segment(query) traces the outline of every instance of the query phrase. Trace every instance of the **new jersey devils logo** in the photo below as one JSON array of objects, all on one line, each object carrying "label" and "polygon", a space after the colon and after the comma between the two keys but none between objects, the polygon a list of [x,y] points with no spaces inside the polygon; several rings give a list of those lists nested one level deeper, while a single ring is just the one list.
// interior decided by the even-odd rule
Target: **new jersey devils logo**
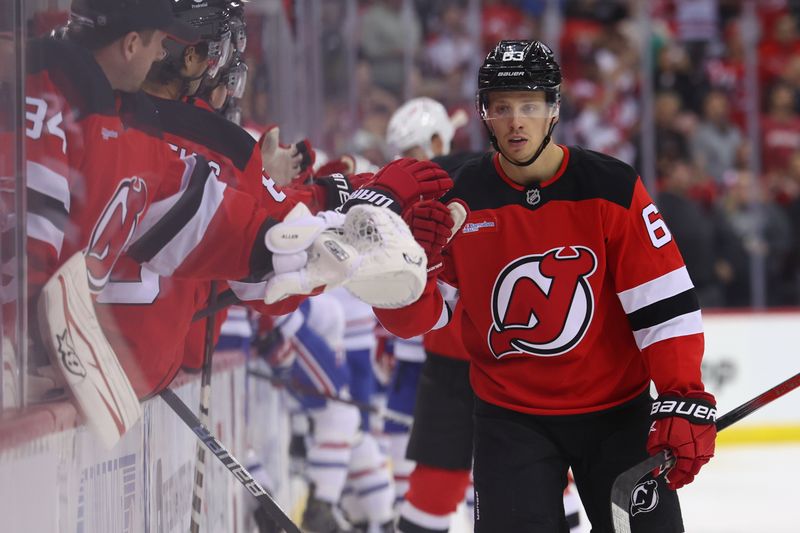
[{"label": "new jersey devils logo", "polygon": [[583,246],[554,248],[543,254],[526,256],[518,259],[506,266],[495,281],[492,297],[493,324],[488,331],[488,344],[497,359],[512,353],[522,353],[540,356],[555,356],[566,352],[579,342],[585,333],[593,315],[593,295],[588,279],[596,270],[597,260],[593,251]]},{"label": "new jersey devils logo", "polygon": [[658,504],[659,500],[659,496],[657,488],[659,486],[655,480],[648,480],[637,485],[631,492],[631,516],[652,511]]},{"label": "new jersey devils logo", "polygon": [[136,230],[139,221],[147,206],[147,190],[146,183],[138,177],[122,180],[115,193],[104,209],[93,230],[86,255],[89,287],[93,292],[99,292],[106,285],[114,265]]}]

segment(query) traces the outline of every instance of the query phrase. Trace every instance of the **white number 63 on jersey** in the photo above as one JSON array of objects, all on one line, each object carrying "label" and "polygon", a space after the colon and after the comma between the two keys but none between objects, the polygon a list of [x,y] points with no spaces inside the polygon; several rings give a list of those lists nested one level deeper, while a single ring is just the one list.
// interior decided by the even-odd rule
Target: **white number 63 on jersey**
[{"label": "white number 63 on jersey", "polygon": [[[642,210],[642,215],[650,240],[655,248],[660,248],[672,240],[672,235],[662,217],[661,217],[657,208],[652,202]],[[651,215],[656,215],[652,220]]]}]

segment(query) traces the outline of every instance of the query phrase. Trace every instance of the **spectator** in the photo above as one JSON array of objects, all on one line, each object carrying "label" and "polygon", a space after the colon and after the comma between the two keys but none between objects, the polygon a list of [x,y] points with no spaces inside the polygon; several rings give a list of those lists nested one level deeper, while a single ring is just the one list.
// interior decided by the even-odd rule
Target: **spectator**
[{"label": "spectator", "polygon": [[784,286],[786,290],[785,304],[790,305],[800,305],[800,194],[790,202],[786,210],[790,225],[793,230],[791,246],[787,259],[784,274]]},{"label": "spectator", "polygon": [[721,56],[708,59],[705,64],[705,74],[711,87],[724,91],[730,98],[733,121],[741,127],[745,126],[746,101],[744,57],[744,43],[741,36],[739,20],[734,19],[726,23],[723,35],[724,39],[723,52]]},{"label": "spectator", "polygon": [[672,162],[679,159],[685,160],[689,158],[689,149],[686,132],[681,130],[678,119],[681,111],[681,101],[677,93],[670,91],[656,94],[654,109],[654,120],[656,144],[657,175],[664,175]]},{"label": "spectator", "polygon": [[362,53],[373,68],[375,82],[402,100],[406,87],[406,80],[411,74],[408,68],[420,49],[422,33],[421,24],[412,4],[399,0],[376,0],[363,14],[361,21],[361,39]]},{"label": "spectator", "polygon": [[474,90],[469,70],[472,63],[481,53],[477,48],[474,38],[468,34],[467,28],[465,23],[466,17],[465,9],[455,0],[451,0],[442,7],[440,29],[431,39],[426,46],[424,53],[426,63],[430,66],[433,75],[442,78],[444,83],[438,97],[446,104],[460,103],[466,100],[472,100]]},{"label": "spectator", "polygon": [[800,149],[800,118],[795,109],[795,97],[792,88],[782,81],[773,86],[769,94],[768,109],[761,121],[762,137],[762,167],[765,174],[785,172],[788,167],[789,158],[794,151]]},{"label": "spectator", "polygon": [[669,43],[657,50],[656,69],[654,84],[654,90],[661,92],[671,91],[676,93],[680,98],[682,107],[695,112],[700,112],[703,91],[697,88],[705,88],[707,82],[702,71],[697,71],[692,68],[692,63],[685,47],[676,43]]},{"label": "spectator", "polygon": [[[783,268],[792,242],[792,230],[788,216],[773,203],[764,201],[763,186],[753,184],[754,179],[749,171],[738,171],[731,174],[732,179],[721,200],[723,213],[734,234],[734,239],[726,244],[727,248],[724,253],[729,260],[733,269],[731,281],[724,287],[727,306],[751,306],[751,256],[760,256],[765,263],[766,293],[767,305],[777,305],[783,303],[781,294]],[[753,190],[757,190],[761,193],[754,199]]]},{"label": "spectator", "polygon": [[722,91],[712,90],[706,96],[704,106],[704,115],[692,138],[691,145],[693,162],[708,175],[714,178],[717,183],[721,183],[726,170],[733,168],[736,157],[736,153],[742,141],[742,134],[738,127],[732,123],[729,104],[727,97]]},{"label": "spectator", "polygon": [[704,209],[702,205],[689,195],[693,182],[693,174],[694,170],[688,161],[678,160],[672,164],[670,169],[663,179],[663,188],[657,199],[659,209],[677,243],[697,292],[702,308],[719,307],[724,304],[721,278],[725,279],[726,274],[731,268],[722,259],[718,259],[721,243],[726,238],[724,220],[717,211]]},{"label": "spectator", "polygon": [[782,76],[783,71],[791,59],[800,53],[800,40],[797,33],[796,20],[792,15],[787,13],[776,20],[772,32],[765,32],[764,37],[759,47],[760,82],[762,86],[769,86]]}]

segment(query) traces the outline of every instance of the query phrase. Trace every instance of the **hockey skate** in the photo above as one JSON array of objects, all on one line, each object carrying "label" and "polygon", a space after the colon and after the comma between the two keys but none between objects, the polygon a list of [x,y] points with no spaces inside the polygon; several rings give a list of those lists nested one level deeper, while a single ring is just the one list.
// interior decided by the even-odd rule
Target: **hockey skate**
[{"label": "hockey skate", "polygon": [[317,499],[314,494],[314,487],[310,486],[309,495],[305,510],[302,519],[301,527],[304,533],[354,533],[352,528],[336,509],[334,504]]}]

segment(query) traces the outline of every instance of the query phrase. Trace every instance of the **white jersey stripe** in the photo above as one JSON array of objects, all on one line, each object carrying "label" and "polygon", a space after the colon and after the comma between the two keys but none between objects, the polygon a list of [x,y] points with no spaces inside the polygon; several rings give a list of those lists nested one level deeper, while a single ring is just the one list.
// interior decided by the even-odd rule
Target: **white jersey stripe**
[{"label": "white jersey stripe", "polygon": [[27,176],[27,187],[40,193],[56,200],[63,204],[67,213],[69,213],[70,207],[70,197],[69,186],[67,178],[47,167],[33,161],[28,161],[26,166]]},{"label": "white jersey stripe", "polygon": [[26,228],[28,237],[34,239],[44,242],[50,245],[55,249],[56,253],[60,256],[64,237],[64,232],[58,228],[47,218],[32,212],[27,212],[27,223]]},{"label": "white jersey stripe", "polygon": [[672,297],[694,287],[688,273],[684,266],[650,281],[619,293],[618,296],[626,314],[630,314],[651,304]]},{"label": "white jersey stripe", "polygon": [[176,234],[174,238],[146,263],[162,275],[171,275],[182,263],[203,238],[210,223],[222,202],[226,185],[218,180],[212,173],[206,181],[203,193],[203,199],[197,211],[184,227]]},{"label": "white jersey stripe", "polygon": [[401,506],[400,511],[400,516],[405,519],[414,524],[430,530],[439,531],[446,531],[449,529],[452,516],[452,513],[443,516],[431,514],[419,509],[406,500]]},{"label": "white jersey stripe", "polygon": [[655,343],[666,339],[695,334],[704,332],[700,310],[678,316],[669,320],[654,326],[633,332],[636,343],[640,350],[642,350]]}]

